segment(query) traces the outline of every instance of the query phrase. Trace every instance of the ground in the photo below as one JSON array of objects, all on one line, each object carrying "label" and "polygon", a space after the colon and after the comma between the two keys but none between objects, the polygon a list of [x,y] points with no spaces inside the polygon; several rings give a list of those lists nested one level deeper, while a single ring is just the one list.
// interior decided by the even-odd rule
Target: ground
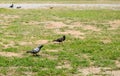
[{"label": "ground", "polygon": [[[69,8],[65,8],[43,9],[12,9],[0,8],[0,37],[1,35],[0,42],[0,75],[3,76],[19,76],[23,75],[28,76],[51,76],[49,75],[56,76],[119,76],[120,74],[120,40],[120,11],[118,10],[103,9],[93,10],[77,10]],[[39,45],[39,44],[43,44],[44,46],[39,53],[39,56],[32,56],[31,54],[27,54],[26,51],[31,50]],[[64,36],[62,35],[66,35],[66,40],[62,43],[55,43],[51,41],[55,39]]]},{"label": "ground", "polygon": [[0,0],[0,3],[69,3],[67,4],[72,3],[79,4],[83,3],[87,3],[90,4],[88,3],[93,4],[95,3],[96,5],[96,3],[101,4],[99,3],[103,3],[107,4],[105,3],[114,4],[119,4],[120,2],[119,0],[28,0],[30,1],[26,0],[11,0],[13,1],[7,0]]}]

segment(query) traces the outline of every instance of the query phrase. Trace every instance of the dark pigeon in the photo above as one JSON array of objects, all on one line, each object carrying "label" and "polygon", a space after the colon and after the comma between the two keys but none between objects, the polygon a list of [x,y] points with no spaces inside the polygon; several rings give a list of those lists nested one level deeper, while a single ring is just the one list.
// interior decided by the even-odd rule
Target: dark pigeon
[{"label": "dark pigeon", "polygon": [[13,8],[14,6],[14,4],[10,5],[10,8]]},{"label": "dark pigeon", "polygon": [[64,36],[55,40],[52,41],[55,42],[60,42],[58,43],[65,41],[66,38],[65,35]]},{"label": "dark pigeon", "polygon": [[44,45],[41,45],[37,47],[30,51],[25,52],[28,53],[30,53],[34,55],[37,55],[38,51],[39,53],[40,51],[43,46]]}]

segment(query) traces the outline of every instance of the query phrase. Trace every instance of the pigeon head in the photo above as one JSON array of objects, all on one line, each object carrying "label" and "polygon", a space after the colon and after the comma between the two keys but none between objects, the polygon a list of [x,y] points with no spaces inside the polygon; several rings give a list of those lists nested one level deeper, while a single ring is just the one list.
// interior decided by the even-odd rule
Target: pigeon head
[{"label": "pigeon head", "polygon": [[41,48],[44,46],[42,45],[37,46],[40,48]]},{"label": "pigeon head", "polygon": [[64,40],[65,39],[65,35],[63,35]]}]

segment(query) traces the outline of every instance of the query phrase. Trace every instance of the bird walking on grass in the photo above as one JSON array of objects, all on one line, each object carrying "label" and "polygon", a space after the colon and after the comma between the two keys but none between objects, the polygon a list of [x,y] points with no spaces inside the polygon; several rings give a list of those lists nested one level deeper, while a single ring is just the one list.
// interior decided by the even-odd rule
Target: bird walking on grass
[{"label": "bird walking on grass", "polygon": [[37,53],[40,52],[40,51],[43,46],[44,45],[41,45],[37,47],[30,51],[25,52],[28,53],[30,53],[37,56]]},{"label": "bird walking on grass", "polygon": [[64,34],[63,37],[53,40],[53,42],[60,42],[58,43],[65,41],[66,38]]},{"label": "bird walking on grass", "polygon": [[13,8],[14,6],[14,4],[10,5],[10,8]]}]

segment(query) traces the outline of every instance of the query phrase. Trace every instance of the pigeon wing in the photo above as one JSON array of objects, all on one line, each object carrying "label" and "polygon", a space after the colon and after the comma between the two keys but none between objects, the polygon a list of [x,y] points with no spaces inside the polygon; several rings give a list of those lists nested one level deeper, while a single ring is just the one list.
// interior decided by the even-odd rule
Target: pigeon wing
[{"label": "pigeon wing", "polygon": [[39,52],[40,49],[38,47],[34,49],[33,52]]}]

